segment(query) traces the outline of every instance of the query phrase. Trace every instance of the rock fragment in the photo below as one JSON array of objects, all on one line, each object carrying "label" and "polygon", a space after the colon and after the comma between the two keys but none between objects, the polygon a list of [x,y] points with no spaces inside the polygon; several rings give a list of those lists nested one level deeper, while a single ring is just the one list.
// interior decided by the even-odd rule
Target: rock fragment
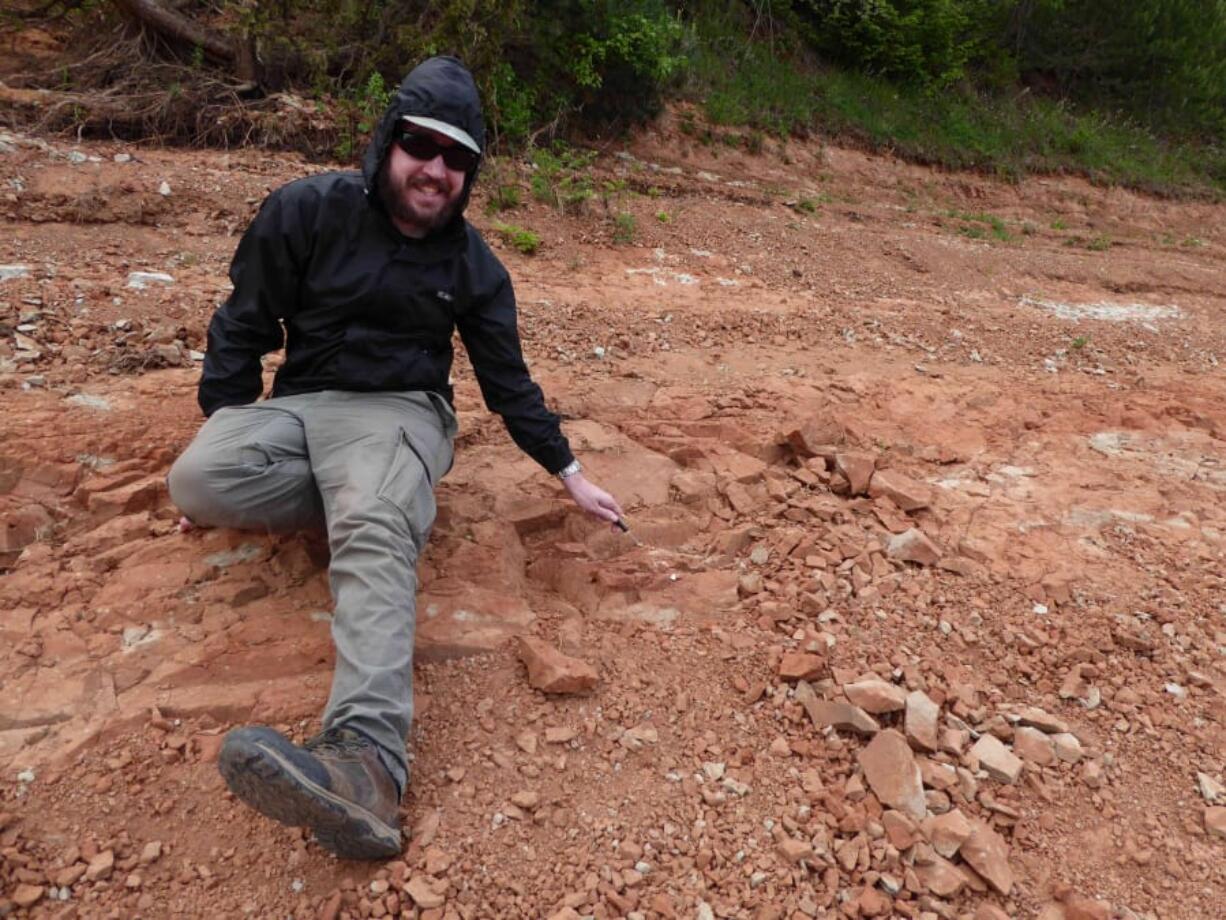
[{"label": "rock fragment", "polygon": [[1014,879],[1008,859],[1009,851],[1006,841],[985,822],[979,820],[971,821],[972,831],[969,837],[963,842],[959,851],[962,859],[999,893],[1006,896],[1010,893]]},{"label": "rock fragment", "polygon": [[1070,727],[1062,720],[1037,707],[1024,707],[1015,713],[1018,722],[1022,725],[1038,729],[1043,732],[1050,734],[1067,733]]},{"label": "rock fragment", "polygon": [[835,454],[835,470],[845,478],[849,484],[851,495],[862,495],[867,493],[875,467],[875,457],[871,454],[852,451],[841,451]]},{"label": "rock fragment", "polygon": [[569,726],[559,726],[545,728],[545,741],[549,744],[566,744],[578,737],[577,731]]},{"label": "rock fragment", "polygon": [[937,856],[930,862],[923,865],[917,865],[914,870],[919,881],[927,890],[939,897],[946,898],[956,895],[967,882],[966,874],[957,866],[942,857]]},{"label": "rock fragment", "polygon": [[599,678],[594,668],[586,662],[564,654],[544,641],[531,637],[520,637],[519,644],[520,657],[527,668],[530,686],[547,693],[562,694],[586,692],[595,687]]},{"label": "rock fragment", "polygon": [[536,791],[524,790],[513,794],[511,798],[512,803],[518,807],[526,811],[533,811],[540,805],[540,795]]},{"label": "rock fragment", "polygon": [[794,865],[813,856],[813,846],[807,841],[791,837],[785,837],[777,843],[776,849],[787,862]]},{"label": "rock fragment", "polygon": [[973,829],[970,822],[959,809],[954,809],[942,815],[930,816],[920,825],[923,833],[937,853],[946,858],[952,858],[963,844],[971,835]]},{"label": "rock fragment", "polygon": [[904,729],[908,739],[912,745],[926,751],[937,751],[940,746],[939,720],[940,710],[936,703],[922,691],[916,690],[906,695],[905,704]]},{"label": "rock fragment", "polygon": [[907,850],[920,839],[919,831],[915,822],[900,811],[892,809],[884,812],[881,821],[888,840],[899,851]]},{"label": "rock fragment", "polygon": [[1206,830],[1211,836],[1226,839],[1226,806],[1212,806],[1205,809],[1204,822]]},{"label": "rock fragment", "polygon": [[1056,757],[1060,760],[1069,763],[1078,763],[1083,755],[1082,745],[1077,737],[1070,733],[1062,733],[1051,736]]},{"label": "rock fragment", "polygon": [[842,730],[854,731],[866,735],[872,735],[880,730],[879,724],[870,716],[862,710],[848,703],[826,701],[818,698],[810,685],[803,680],[798,682],[795,695],[797,701],[801,703],[816,728],[821,729],[832,727]]},{"label": "rock fragment", "polygon": [[1019,776],[1022,768],[1022,761],[999,740],[993,735],[985,734],[971,748],[968,755],[972,768],[982,768],[994,779],[1009,784],[1015,783]]},{"label": "rock fragment", "polygon": [[440,889],[440,883],[424,875],[414,875],[405,886],[405,891],[417,906],[425,910],[441,907],[445,903],[445,899]]},{"label": "rock fragment", "polygon": [[1026,726],[1020,726],[1015,730],[1013,742],[1014,751],[1024,760],[1034,763],[1040,766],[1047,766],[1054,762],[1056,758],[1054,743],[1050,737],[1037,729]]},{"label": "rock fragment", "polygon": [[823,455],[832,450],[834,446],[842,443],[845,438],[845,433],[841,425],[832,419],[811,419],[785,434],[785,439],[799,457],[810,458]]},{"label": "rock fragment", "polygon": [[633,751],[641,749],[645,745],[658,743],[658,732],[654,727],[647,725],[639,725],[626,730],[619,737],[619,743],[626,748]]},{"label": "rock fragment", "polygon": [[904,512],[916,511],[930,506],[933,498],[933,488],[894,470],[878,470],[873,475],[868,488],[868,494],[872,497],[885,496],[889,498]]},{"label": "rock fragment", "polygon": [[1207,803],[1213,804],[1219,801],[1226,802],[1226,787],[1204,772],[1197,772],[1197,786],[1201,795]]},{"label": "rock fragment", "polygon": [[933,565],[941,558],[942,550],[918,528],[912,528],[890,538],[886,546],[886,553],[891,558],[927,566]]},{"label": "rock fragment", "polygon": [[144,289],[152,285],[169,285],[174,283],[174,278],[169,274],[162,272],[131,271],[129,274],[126,286],[131,289]]},{"label": "rock fragment", "polygon": [[59,871],[54,878],[55,885],[61,888],[69,888],[74,885],[85,875],[87,868],[85,864],[77,862]]},{"label": "rock fragment", "polygon": [[903,688],[879,679],[867,679],[844,685],[843,690],[850,702],[871,714],[881,714],[901,710],[905,707],[907,695]]},{"label": "rock fragment", "polygon": [[891,728],[878,733],[860,753],[858,759],[870,788],[882,804],[897,809],[916,821],[923,819],[928,812],[919,769],[911,749],[903,735]]},{"label": "rock fragment", "polygon": [[45,887],[22,883],[17,886],[12,895],[13,904],[21,908],[27,908],[31,907],[41,899],[45,893]]},{"label": "rock fragment", "polygon": [[788,680],[812,680],[822,677],[826,672],[827,668],[825,659],[818,655],[806,652],[791,651],[785,653],[781,659],[778,669],[778,674],[781,679]]},{"label": "rock fragment", "polygon": [[1110,920],[1111,914],[1111,908],[1109,904],[1103,901],[1088,898],[1081,895],[1073,894],[1066,898],[1063,907],[1063,920]]},{"label": "rock fragment", "polygon": [[98,854],[90,860],[85,874],[86,881],[94,881],[107,878],[112,874],[114,866],[114,854],[110,849]]}]

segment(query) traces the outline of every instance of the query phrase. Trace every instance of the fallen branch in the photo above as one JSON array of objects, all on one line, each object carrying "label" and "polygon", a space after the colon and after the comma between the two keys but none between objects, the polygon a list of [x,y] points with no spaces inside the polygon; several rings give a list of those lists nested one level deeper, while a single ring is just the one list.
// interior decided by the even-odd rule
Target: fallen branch
[{"label": "fallen branch", "polygon": [[165,38],[202,49],[205,55],[217,60],[235,62],[240,58],[239,44],[209,30],[152,0],[113,0],[116,6],[125,14]]}]

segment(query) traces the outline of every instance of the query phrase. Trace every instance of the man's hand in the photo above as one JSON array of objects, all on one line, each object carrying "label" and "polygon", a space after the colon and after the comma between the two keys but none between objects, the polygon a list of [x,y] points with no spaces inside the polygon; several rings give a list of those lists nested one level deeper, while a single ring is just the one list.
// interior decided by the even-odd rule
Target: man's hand
[{"label": "man's hand", "polygon": [[622,517],[623,513],[619,504],[611,495],[586,479],[581,472],[562,479],[563,483],[574,502],[584,511],[611,524],[611,529],[617,530],[616,522]]}]

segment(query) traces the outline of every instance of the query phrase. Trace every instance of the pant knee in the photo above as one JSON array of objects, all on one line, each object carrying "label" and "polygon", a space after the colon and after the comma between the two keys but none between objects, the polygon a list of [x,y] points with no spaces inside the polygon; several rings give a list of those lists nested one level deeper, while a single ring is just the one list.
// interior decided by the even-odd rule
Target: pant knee
[{"label": "pant knee", "polygon": [[173,464],[167,476],[167,486],[171,499],[181,512],[196,521],[200,521],[214,503],[214,489],[205,458],[189,447]]}]

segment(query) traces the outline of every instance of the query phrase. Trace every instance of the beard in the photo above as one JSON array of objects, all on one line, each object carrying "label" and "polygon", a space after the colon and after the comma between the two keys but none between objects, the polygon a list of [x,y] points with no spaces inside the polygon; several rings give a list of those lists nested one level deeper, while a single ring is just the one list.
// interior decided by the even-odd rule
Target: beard
[{"label": "beard", "polygon": [[410,225],[427,234],[448,224],[458,211],[463,199],[462,195],[444,205],[436,211],[429,212],[421,210],[410,203],[406,196],[407,186],[397,187],[393,185],[387,160],[385,160],[377,175],[377,189],[380,199],[393,217],[399,222]]}]

